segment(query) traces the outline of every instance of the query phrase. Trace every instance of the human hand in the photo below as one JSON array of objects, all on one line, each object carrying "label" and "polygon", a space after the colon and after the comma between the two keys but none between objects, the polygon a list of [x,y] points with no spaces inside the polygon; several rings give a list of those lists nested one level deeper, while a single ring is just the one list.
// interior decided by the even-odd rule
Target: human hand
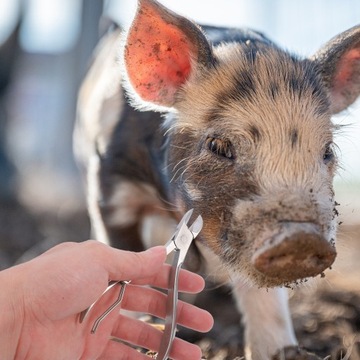
[{"label": "human hand", "polygon": [[[130,252],[114,249],[95,241],[89,241],[82,243],[64,243],[57,246],[31,261],[6,270],[0,273],[0,283],[8,290],[6,299],[0,296],[0,302],[6,300],[14,323],[10,337],[0,339],[0,349],[7,349],[1,358],[58,359],[126,359],[137,360],[150,358],[123,343],[111,340],[112,336],[134,345],[157,351],[160,345],[162,332],[148,324],[115,311],[111,312],[101,323],[95,334],[91,334],[91,328],[96,318],[100,316],[118,296],[119,290],[118,285],[106,293],[96,304],[85,319],[83,323],[79,324],[79,313],[87,308],[102,295],[110,280],[124,280],[131,279],[131,284],[127,285],[121,305],[121,309],[147,313],[163,318],[166,314],[166,295],[145,285],[150,285],[166,289],[170,266],[165,264],[166,252],[164,247],[157,247],[141,253]],[[203,332],[210,330],[214,321],[209,313],[192,305],[179,301],[178,306],[178,322],[182,325]],[[201,351],[197,346],[176,338],[173,344],[171,355],[172,359],[201,359]],[[204,285],[203,279],[198,275],[182,270],[179,280],[180,291],[194,293],[201,291]]]}]

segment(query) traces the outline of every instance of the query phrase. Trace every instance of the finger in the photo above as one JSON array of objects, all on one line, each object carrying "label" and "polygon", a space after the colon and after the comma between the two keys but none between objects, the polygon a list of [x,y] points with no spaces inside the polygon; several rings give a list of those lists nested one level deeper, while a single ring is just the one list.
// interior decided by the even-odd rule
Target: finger
[{"label": "finger", "polygon": [[164,246],[160,246],[154,247],[142,252],[136,252],[120,250],[95,241],[87,241],[81,244],[88,253],[89,261],[92,261],[92,266],[96,266],[104,268],[107,270],[110,279],[117,280],[132,280],[155,276],[155,275],[161,268],[166,259],[166,250]]},{"label": "finger", "polygon": [[[203,290],[205,285],[204,279],[199,275],[194,273],[187,270],[181,269],[179,277],[179,291],[189,293],[197,293]],[[161,270],[155,276],[151,277],[144,278],[132,281],[133,284],[144,285],[151,285],[159,288],[166,289],[168,288],[169,279],[171,268],[171,266],[167,264],[164,264]]]},{"label": "finger", "polygon": [[[96,253],[96,258],[105,266],[109,273],[110,279],[121,280],[131,279],[133,283],[148,284],[162,288],[167,288],[170,269],[170,265],[164,264],[166,257],[166,252],[165,247],[161,246],[153,247],[146,251],[138,253],[114,249],[104,244],[93,241],[88,241],[83,244],[88,244],[92,251]],[[197,293],[203,290],[205,284],[203,279],[198,275],[190,272],[186,270],[182,270],[179,279],[179,287],[180,291],[192,293]]]},{"label": "finger", "polygon": [[[159,291],[149,288],[133,285],[129,285],[126,289],[122,303],[122,309],[150,314],[164,319],[166,316],[166,303],[167,295]],[[195,306],[182,301],[178,301],[177,306],[177,322],[181,325],[200,332],[207,332],[213,327],[213,319],[210,313]]]},{"label": "finger", "polygon": [[[149,324],[139,320],[120,315],[116,325],[112,334],[115,337],[132,344],[143,348],[155,351],[159,351],[161,340],[164,333]],[[187,342],[179,338],[175,338],[171,350],[171,359],[184,359],[189,360],[193,359],[198,360],[201,356],[201,351],[198,346]]]}]

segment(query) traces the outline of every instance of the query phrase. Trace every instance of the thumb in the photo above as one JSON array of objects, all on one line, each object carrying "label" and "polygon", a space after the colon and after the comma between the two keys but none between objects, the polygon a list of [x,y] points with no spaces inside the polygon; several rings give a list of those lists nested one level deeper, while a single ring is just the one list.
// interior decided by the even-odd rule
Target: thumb
[{"label": "thumb", "polygon": [[141,279],[142,278],[152,276],[159,272],[166,259],[166,250],[164,246],[157,246],[142,252],[135,252],[120,250],[116,250],[116,257],[111,258],[116,261],[107,262],[109,274],[112,279],[125,280]]}]

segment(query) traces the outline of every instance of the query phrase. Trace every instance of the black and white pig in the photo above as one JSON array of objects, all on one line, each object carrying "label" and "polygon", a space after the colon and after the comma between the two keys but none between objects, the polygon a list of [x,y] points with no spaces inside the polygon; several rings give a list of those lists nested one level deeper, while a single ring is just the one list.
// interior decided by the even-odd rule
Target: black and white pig
[{"label": "black and white pig", "polygon": [[[283,347],[296,344],[287,302],[287,293],[284,287],[323,273],[335,260],[336,210],[332,184],[337,162],[334,152],[332,115],[341,111],[354,102],[360,91],[360,25],[337,36],[310,58],[300,58],[283,51],[260,33],[246,30],[199,26],[169,10],[154,0],[139,0],[137,13],[127,33],[116,30],[104,38],[99,46],[93,63],[80,91],[75,139],[76,153],[86,173],[88,206],[95,238],[123,249],[138,250],[166,242],[183,213],[192,208],[204,218],[204,229],[194,243],[187,259],[188,269],[202,272],[216,281],[229,282],[245,325],[246,359],[266,359]],[[124,87],[132,106],[126,104]]]}]

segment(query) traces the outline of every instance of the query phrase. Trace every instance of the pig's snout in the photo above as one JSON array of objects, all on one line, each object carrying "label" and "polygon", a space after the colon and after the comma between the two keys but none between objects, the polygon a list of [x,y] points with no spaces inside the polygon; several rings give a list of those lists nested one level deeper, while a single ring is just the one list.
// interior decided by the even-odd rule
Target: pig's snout
[{"label": "pig's snout", "polygon": [[315,224],[309,223],[283,222],[279,231],[271,236],[264,239],[263,245],[255,251],[252,260],[254,267],[275,286],[293,282],[308,277],[313,277],[321,273],[334,262],[336,255],[336,251],[332,243],[331,244],[322,237],[319,227]]}]

